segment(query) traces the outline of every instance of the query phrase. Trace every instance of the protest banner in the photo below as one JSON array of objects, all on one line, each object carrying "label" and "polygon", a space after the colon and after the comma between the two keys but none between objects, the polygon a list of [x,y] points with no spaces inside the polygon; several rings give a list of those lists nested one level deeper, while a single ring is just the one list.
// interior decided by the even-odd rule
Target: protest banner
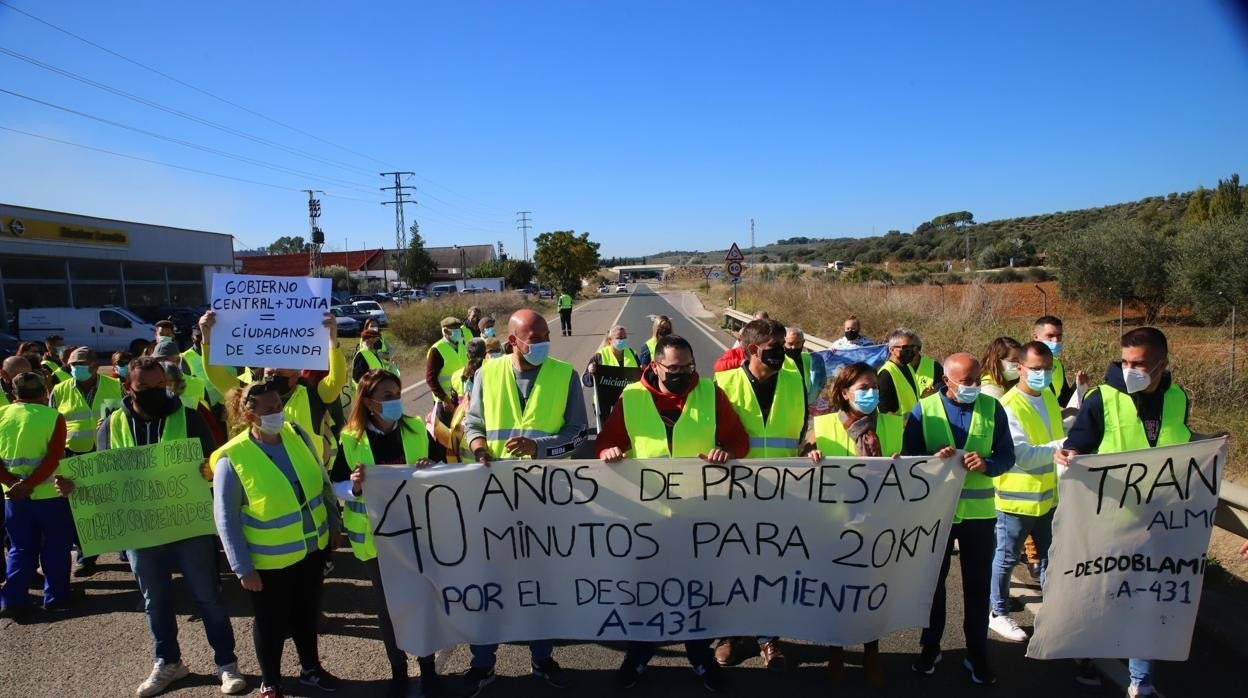
[{"label": "protest banner", "polygon": [[600,364],[595,368],[593,400],[598,429],[601,433],[603,423],[605,423],[613,407],[618,400],[625,386],[641,379],[641,368],[605,366]]},{"label": "protest banner", "polygon": [[215,534],[210,485],[200,474],[204,458],[199,439],[179,439],[135,448],[115,448],[62,459],[58,473],[74,482],[75,488],[68,498],[84,555],[156,546],[196,536]]},{"label": "protest banner", "polygon": [[210,348],[210,361],[217,365],[322,370],[328,369],[329,330],[323,324],[331,303],[332,283],[331,279],[227,274],[216,274],[213,278],[211,305],[216,317]]},{"label": "protest banner", "polygon": [[610,467],[597,461],[499,461],[490,465],[451,465],[422,469],[376,466],[365,483],[366,507],[378,550],[387,603],[400,648],[419,656],[460,643],[489,643],[541,638],[663,641],[766,634],[837,644],[853,644],[875,639],[897,629],[925,625],[965,471],[955,458],[828,458],[818,466],[805,459],[752,460],[713,466],[696,459],[626,461]]},{"label": "protest banner", "polygon": [[1035,659],[1136,657],[1186,661],[1200,599],[1209,543],[1217,505],[1227,440],[1219,438],[1153,449],[1074,458],[1060,480],[1044,599],[1026,655]]}]

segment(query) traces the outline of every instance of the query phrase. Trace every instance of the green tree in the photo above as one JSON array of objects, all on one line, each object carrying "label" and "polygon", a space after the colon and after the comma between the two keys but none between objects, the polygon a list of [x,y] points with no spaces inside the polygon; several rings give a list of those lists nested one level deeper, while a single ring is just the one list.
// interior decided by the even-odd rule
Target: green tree
[{"label": "green tree", "polygon": [[1209,219],[1227,219],[1239,216],[1243,211],[1243,201],[1239,180],[1239,176],[1236,172],[1226,180],[1219,179],[1218,184],[1209,203]]},{"label": "green tree", "polygon": [[1055,246],[1053,257],[1060,269],[1059,288],[1062,295],[1078,302],[1086,308],[1096,311],[1117,303],[1120,298],[1140,305],[1145,310],[1145,322],[1152,324],[1171,297],[1170,264],[1173,242],[1163,231],[1151,230],[1136,220],[1119,218],[1095,224],[1077,234],[1068,236]]},{"label": "green tree", "polygon": [[513,289],[521,289],[527,287],[535,274],[534,266],[529,261],[509,259],[507,260],[489,260],[478,265],[469,271],[470,276],[477,278],[503,278],[506,286]]},{"label": "green tree", "polygon": [[538,277],[542,284],[574,295],[581,288],[581,280],[596,271],[599,265],[598,251],[600,244],[589,240],[589,232],[578,235],[573,231],[555,231],[543,233],[536,238],[534,257]]},{"label": "green tree", "polygon": [[350,291],[350,279],[348,270],[345,266],[339,265],[323,266],[315,271],[314,276],[322,278],[328,278],[332,279],[332,286],[335,291]]},{"label": "green tree", "polygon": [[410,244],[399,266],[401,278],[413,288],[423,288],[428,284],[437,267],[436,263],[429,254],[425,248],[423,239],[419,232],[418,224],[413,224],[410,229]]},{"label": "green tree", "polygon": [[309,247],[302,236],[282,236],[268,246],[267,250],[271,254],[289,254],[307,252]]},{"label": "green tree", "polygon": [[1183,221],[1185,225],[1198,225],[1210,219],[1211,216],[1209,196],[1207,191],[1202,185],[1189,197],[1186,208]]},{"label": "green tree", "polygon": [[1177,239],[1175,260],[1172,269],[1178,299],[1189,305],[1197,318],[1206,323],[1216,323],[1224,321],[1232,304],[1241,304],[1248,296],[1248,216],[1242,215],[1231,219],[1215,219],[1185,230]]}]

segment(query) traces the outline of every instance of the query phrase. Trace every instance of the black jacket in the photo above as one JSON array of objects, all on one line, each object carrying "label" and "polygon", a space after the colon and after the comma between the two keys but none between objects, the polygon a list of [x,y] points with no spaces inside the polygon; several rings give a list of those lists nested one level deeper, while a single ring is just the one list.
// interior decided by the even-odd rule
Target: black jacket
[{"label": "black jacket", "polygon": [[[1086,395],[1074,423],[1068,433],[1064,447],[1082,454],[1096,453],[1104,434],[1104,412],[1103,401],[1099,390],[1090,390]],[[1155,446],[1160,425],[1164,394],[1171,385],[1171,374],[1165,371],[1157,389],[1152,393],[1138,392],[1130,396],[1143,423],[1150,446]],[[1103,383],[1126,394],[1121,362],[1115,361],[1108,366]],[[1189,413],[1184,413],[1184,424],[1188,423]]]}]

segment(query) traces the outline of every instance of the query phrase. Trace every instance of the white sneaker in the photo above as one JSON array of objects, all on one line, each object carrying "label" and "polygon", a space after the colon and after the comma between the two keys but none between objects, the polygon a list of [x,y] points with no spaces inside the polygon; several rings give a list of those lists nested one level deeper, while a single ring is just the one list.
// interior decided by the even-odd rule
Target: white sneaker
[{"label": "white sneaker", "polygon": [[1133,684],[1128,687],[1127,694],[1129,698],[1133,698],[1151,696],[1156,695],[1152,686],[1142,686]]},{"label": "white sneaker", "polygon": [[224,694],[236,694],[244,692],[247,686],[246,680],[239,670],[236,662],[218,668],[221,681],[221,692]]},{"label": "white sneaker", "polygon": [[155,663],[152,671],[148,678],[136,690],[137,695],[144,698],[158,695],[165,690],[173,683],[188,676],[190,672],[189,668],[181,661],[172,664],[159,662]]},{"label": "white sneaker", "polygon": [[1010,615],[991,615],[989,624],[989,628],[998,635],[1007,640],[1013,642],[1023,642],[1028,639],[1028,635],[1014,620]]}]

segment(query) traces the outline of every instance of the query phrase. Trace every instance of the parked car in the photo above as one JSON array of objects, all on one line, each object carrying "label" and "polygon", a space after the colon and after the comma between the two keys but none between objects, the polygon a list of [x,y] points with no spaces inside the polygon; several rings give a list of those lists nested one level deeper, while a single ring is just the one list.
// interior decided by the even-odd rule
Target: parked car
[{"label": "parked car", "polygon": [[598,287],[597,292],[600,294],[605,294],[609,293],[609,287],[605,284],[603,284]]},{"label": "parked car", "polygon": [[334,315],[337,325],[338,336],[350,337],[358,336],[362,328],[362,321],[354,317],[347,315],[341,306],[331,306],[330,313]]},{"label": "parked car", "polygon": [[554,298],[554,290],[547,288],[543,288],[538,291],[539,298]]},{"label": "parked car", "polygon": [[431,296],[436,297],[457,293],[459,288],[454,284],[436,284],[430,287]]},{"label": "parked car", "polygon": [[363,301],[377,301],[377,300],[374,294],[357,294],[349,297],[348,302],[353,303]]},{"label": "parked car", "polygon": [[377,301],[373,300],[354,301],[352,305],[358,309],[369,314],[372,318],[377,319],[381,326],[388,326],[388,317],[386,312]]},{"label": "parked car", "polygon": [[79,308],[62,307],[21,309],[18,316],[19,338],[29,341],[42,341],[49,335],[58,334],[64,337],[66,345],[89,347],[99,355],[124,350],[138,355],[154,338],[156,330],[154,324],[146,322],[136,314],[127,309],[115,306]]},{"label": "parked car", "polygon": [[364,324],[371,316],[368,312],[361,309],[352,304],[344,304],[331,307],[331,312],[336,316],[350,318],[358,322],[362,330]]}]

